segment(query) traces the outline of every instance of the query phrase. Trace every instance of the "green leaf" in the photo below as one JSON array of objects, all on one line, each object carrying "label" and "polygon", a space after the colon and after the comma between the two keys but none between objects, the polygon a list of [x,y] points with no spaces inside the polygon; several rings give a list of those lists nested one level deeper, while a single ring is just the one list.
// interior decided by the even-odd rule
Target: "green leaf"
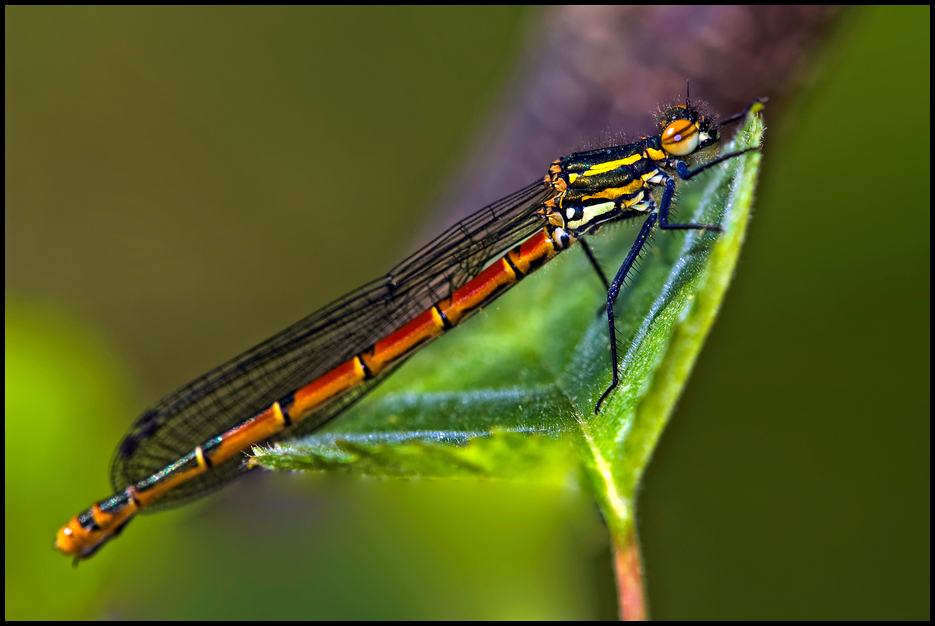
[{"label": "green leaf", "polygon": [[[751,152],[712,168],[691,181],[679,183],[673,220],[720,224],[725,232],[656,231],[653,244],[616,303],[622,382],[596,415],[593,407],[611,378],[606,321],[600,312],[604,291],[581,251],[573,248],[524,281],[467,324],[423,350],[367,399],[310,437],[255,452],[253,463],[272,469],[340,470],[376,476],[489,477],[538,481],[562,481],[576,465],[602,509],[618,546],[633,534],[633,499],[641,476],[711,326],[734,269],[749,218],[760,152]],[[633,219],[631,227],[612,226],[589,239],[608,274],[612,275],[628,250],[641,221]],[[760,145],[764,124],[753,115],[725,151]]]}]

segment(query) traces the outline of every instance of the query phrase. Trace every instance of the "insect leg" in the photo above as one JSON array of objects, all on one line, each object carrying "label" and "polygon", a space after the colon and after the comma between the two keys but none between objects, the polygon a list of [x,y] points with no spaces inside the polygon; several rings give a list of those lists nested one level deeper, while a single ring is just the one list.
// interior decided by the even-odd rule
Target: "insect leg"
[{"label": "insect leg", "polygon": [[605,291],[609,291],[610,285],[604,272],[593,253],[589,245],[585,239],[581,238],[579,242],[589,261],[596,272],[604,287]]},{"label": "insect leg", "polygon": [[[666,183],[662,198],[660,203],[659,216],[659,220],[660,228],[666,230],[705,230],[717,232],[721,232],[721,228],[716,225],[708,225],[688,223],[682,224],[672,224],[668,222],[669,215],[669,211],[674,193],[675,185],[674,179],[669,178]],[[680,161],[678,165],[683,165]]]},{"label": "insect leg", "polygon": [[764,97],[762,98],[757,98],[751,101],[749,105],[743,110],[719,122],[716,126],[719,128],[739,120],[747,116],[751,109],[758,104],[765,104],[768,100],[768,98]]},{"label": "insect leg", "polygon": [[707,169],[730,159],[748,152],[760,150],[757,146],[741,150],[730,152],[722,155],[708,162],[701,165],[694,169],[689,170],[683,161],[677,161],[675,167],[679,177],[683,180],[687,180],[699,173]]},{"label": "insect leg", "polygon": [[641,250],[648,239],[657,220],[658,215],[654,210],[647,218],[642,226],[640,231],[625,260],[618,270],[608,289],[607,295],[606,308],[610,341],[612,368],[612,381],[610,385],[602,394],[595,407],[595,413],[599,412],[600,405],[614,388],[619,384],[617,348],[615,322],[613,307],[615,301],[633,264],[639,256]]}]

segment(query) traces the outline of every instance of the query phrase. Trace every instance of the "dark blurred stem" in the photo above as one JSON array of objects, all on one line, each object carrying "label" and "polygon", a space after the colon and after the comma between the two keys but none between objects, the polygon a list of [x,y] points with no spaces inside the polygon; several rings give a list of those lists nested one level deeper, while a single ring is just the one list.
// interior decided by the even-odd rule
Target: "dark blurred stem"
[{"label": "dark blurred stem", "polygon": [[620,619],[624,621],[643,621],[647,619],[647,610],[644,590],[642,560],[635,532],[631,531],[623,537],[616,538],[614,542],[614,564],[620,611]]}]

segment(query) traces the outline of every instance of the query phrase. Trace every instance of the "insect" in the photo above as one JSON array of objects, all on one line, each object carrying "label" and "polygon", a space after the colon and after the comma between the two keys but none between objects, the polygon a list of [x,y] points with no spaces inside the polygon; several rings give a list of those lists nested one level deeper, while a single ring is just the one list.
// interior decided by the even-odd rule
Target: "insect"
[{"label": "insect", "polygon": [[[689,170],[683,159],[719,142],[721,127],[744,117],[759,102],[716,125],[686,99],[685,103],[668,108],[659,116],[659,133],[633,143],[572,154],[554,161],[545,177],[484,208],[449,229],[379,279],[361,287],[156,402],[137,419],[115,451],[110,477],[116,493],[75,516],[58,532],[54,547],[77,561],[90,557],[122,530],[137,513],[159,511],[197,499],[246,472],[242,451],[254,445],[310,433],[359,400],[422,346],[453,328],[545,263],[578,242],[607,290],[605,310],[611,347],[612,381],[596,403],[595,412],[619,383],[614,303],[635,261],[655,229],[720,231],[717,225],[669,222],[677,178],[684,181],[715,165],[757,148],[729,152]],[[606,223],[640,218],[644,220],[636,240],[612,280],[607,280],[584,238]]]}]

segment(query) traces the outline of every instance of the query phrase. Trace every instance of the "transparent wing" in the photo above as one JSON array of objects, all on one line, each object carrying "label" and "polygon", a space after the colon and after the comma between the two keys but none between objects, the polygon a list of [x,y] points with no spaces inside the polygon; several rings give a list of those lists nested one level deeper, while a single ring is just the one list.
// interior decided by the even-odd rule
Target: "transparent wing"
[{"label": "transparent wing", "polygon": [[[540,180],[460,221],[384,275],[303,319],[274,336],[159,400],[139,417],[116,450],[111,471],[112,486],[118,491],[154,474],[204,443],[271,406],[274,402],[323,375],[420,314],[477,275],[488,262],[543,227],[535,211],[554,191]],[[231,459],[166,495],[150,512],[181,504],[218,487],[245,471],[241,459]],[[277,438],[311,432],[358,400],[389,374],[388,370],[325,406]]]}]

